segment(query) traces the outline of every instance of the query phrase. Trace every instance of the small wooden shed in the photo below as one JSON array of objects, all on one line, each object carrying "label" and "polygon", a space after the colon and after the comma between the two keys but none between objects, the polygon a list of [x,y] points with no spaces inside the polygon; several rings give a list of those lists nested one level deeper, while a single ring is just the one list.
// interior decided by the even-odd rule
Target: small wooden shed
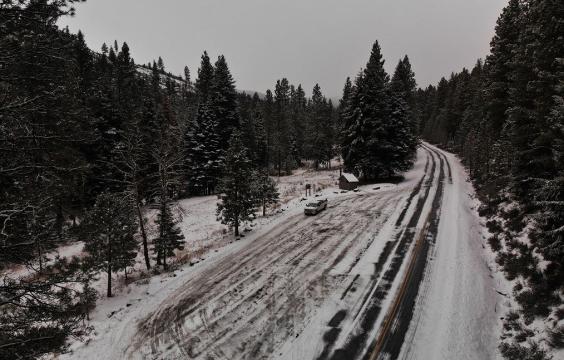
[{"label": "small wooden shed", "polygon": [[339,179],[339,188],[345,190],[352,190],[356,189],[359,185],[359,181],[357,177],[355,175],[348,173],[342,173]]}]

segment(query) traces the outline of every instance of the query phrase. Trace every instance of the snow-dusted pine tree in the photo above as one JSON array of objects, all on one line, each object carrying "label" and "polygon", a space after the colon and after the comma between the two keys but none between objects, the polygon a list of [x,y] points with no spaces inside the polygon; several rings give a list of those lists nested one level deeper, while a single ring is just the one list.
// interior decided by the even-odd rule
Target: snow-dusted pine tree
[{"label": "snow-dusted pine tree", "polygon": [[174,256],[175,250],[184,250],[184,237],[181,231],[177,226],[169,205],[165,203],[160,203],[160,210],[156,222],[158,226],[159,235],[154,241],[154,252],[160,259],[164,269],[166,271],[168,267],[167,258]]},{"label": "snow-dusted pine tree", "polygon": [[248,155],[248,151],[243,144],[240,132],[236,130],[231,137],[225,160],[224,175],[220,182],[219,187],[221,194],[221,201],[217,206],[217,214],[222,223],[234,228],[235,236],[239,236],[239,230],[240,224],[253,219],[256,208],[256,201],[255,192],[253,188],[253,167]]},{"label": "snow-dusted pine tree", "polygon": [[278,203],[279,201],[279,194],[276,183],[268,174],[268,172],[264,169],[256,172],[254,176],[256,184],[254,184],[254,188],[256,192],[257,207],[258,206],[262,207],[262,215],[266,217],[266,212],[267,208]]},{"label": "snow-dusted pine tree", "polygon": [[112,274],[134,264],[138,245],[134,236],[137,230],[137,225],[132,206],[123,195],[112,193],[103,193],[98,196],[94,207],[89,211],[83,224],[85,239],[85,250],[89,253],[93,266],[107,272],[107,296],[112,297]]},{"label": "snow-dusted pine tree", "polygon": [[237,93],[235,89],[235,83],[231,74],[225,58],[222,54],[215,63],[215,70],[211,90],[211,97],[210,108],[213,112],[218,126],[216,130],[219,134],[220,144],[224,151],[227,147],[232,131],[239,128],[239,119],[237,111]]},{"label": "snow-dusted pine tree", "polygon": [[186,153],[185,170],[189,192],[193,194],[214,194],[223,165],[223,153],[220,143],[220,136],[218,133],[218,125],[215,116],[208,103],[199,104],[197,116],[187,128],[185,133],[184,144]]}]

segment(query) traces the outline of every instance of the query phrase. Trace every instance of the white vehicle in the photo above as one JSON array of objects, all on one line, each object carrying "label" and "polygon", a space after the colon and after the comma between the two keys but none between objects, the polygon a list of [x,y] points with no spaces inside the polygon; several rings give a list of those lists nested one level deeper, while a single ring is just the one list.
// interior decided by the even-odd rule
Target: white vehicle
[{"label": "white vehicle", "polygon": [[325,199],[323,200],[319,200],[307,204],[304,209],[304,214],[307,215],[315,215],[324,210],[327,208],[328,201],[329,200]]}]

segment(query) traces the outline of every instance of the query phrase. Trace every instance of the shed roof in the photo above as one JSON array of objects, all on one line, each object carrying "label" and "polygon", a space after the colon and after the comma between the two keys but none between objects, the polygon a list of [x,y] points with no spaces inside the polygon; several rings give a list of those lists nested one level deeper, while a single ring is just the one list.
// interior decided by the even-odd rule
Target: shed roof
[{"label": "shed roof", "polygon": [[345,179],[347,182],[352,183],[358,183],[359,181],[357,177],[353,174],[349,173],[342,173],[342,175]]}]

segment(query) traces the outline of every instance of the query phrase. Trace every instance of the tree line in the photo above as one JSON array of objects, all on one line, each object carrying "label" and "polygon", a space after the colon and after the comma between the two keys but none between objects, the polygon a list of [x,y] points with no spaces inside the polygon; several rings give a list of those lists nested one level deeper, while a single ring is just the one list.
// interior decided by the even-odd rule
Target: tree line
[{"label": "tree line", "polygon": [[[484,61],[478,61],[473,69],[452,74],[449,79],[442,78],[437,85],[418,90],[415,97],[416,111],[422,136],[429,141],[456,152],[463,159],[485,205],[480,212],[492,219],[487,223],[494,236],[488,240],[509,279],[520,279],[513,290],[515,298],[522,310],[522,315],[512,315],[504,336],[517,342],[505,341],[500,348],[507,358],[513,359],[545,357],[544,351],[537,346],[524,347],[523,342],[533,335],[526,327],[535,319],[563,318],[556,312],[560,305],[564,281],[564,152],[564,81],[564,2],[550,0],[510,0],[498,19],[495,34],[491,42],[491,52]],[[556,325],[550,331],[548,344],[562,348],[564,329]],[[522,241],[524,235],[528,240]]]}]

